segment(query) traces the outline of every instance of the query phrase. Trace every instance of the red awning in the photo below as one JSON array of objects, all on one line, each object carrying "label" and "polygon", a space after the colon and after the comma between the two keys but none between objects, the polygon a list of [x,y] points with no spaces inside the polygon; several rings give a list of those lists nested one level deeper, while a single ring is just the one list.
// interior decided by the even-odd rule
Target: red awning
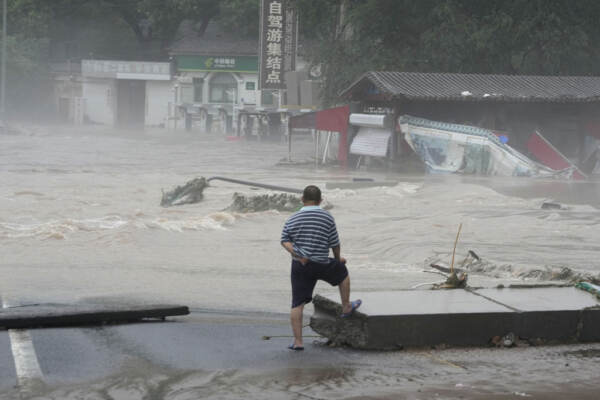
[{"label": "red awning", "polygon": [[290,117],[290,127],[295,128],[314,129],[326,131],[340,132],[340,137],[338,155],[338,160],[345,165],[347,161],[348,141],[347,135],[348,129],[348,121],[350,112],[350,108],[347,104],[346,106],[337,107],[301,115]]},{"label": "red awning", "polygon": [[316,129],[316,111],[308,113],[290,117],[290,128],[295,129]]}]

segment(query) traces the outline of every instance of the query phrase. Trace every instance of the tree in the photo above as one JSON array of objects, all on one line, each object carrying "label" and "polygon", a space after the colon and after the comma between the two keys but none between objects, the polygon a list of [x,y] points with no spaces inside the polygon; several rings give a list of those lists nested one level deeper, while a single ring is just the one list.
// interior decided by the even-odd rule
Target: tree
[{"label": "tree", "polygon": [[[343,27],[331,28],[340,23],[338,14],[330,9],[323,9],[331,22],[328,26],[320,29],[318,45],[312,57],[313,62],[325,62],[324,94],[329,102],[336,102],[338,94],[362,73],[371,70],[392,70],[477,73],[583,75],[598,74],[600,66],[600,51],[595,45],[600,37],[600,27],[597,23],[600,13],[600,2],[593,0],[569,1],[565,0],[425,0],[346,0],[326,2],[340,8],[343,3],[348,9]],[[341,35],[340,31],[350,31],[351,35]]]}]

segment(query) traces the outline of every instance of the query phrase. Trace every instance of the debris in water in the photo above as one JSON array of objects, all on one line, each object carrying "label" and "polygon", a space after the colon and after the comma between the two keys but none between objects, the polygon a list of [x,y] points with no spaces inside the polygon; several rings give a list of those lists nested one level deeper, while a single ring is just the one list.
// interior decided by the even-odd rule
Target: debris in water
[{"label": "debris in water", "polygon": [[474,251],[470,250],[468,250],[468,256],[472,257],[479,262],[480,258]]},{"label": "debris in water", "polygon": [[582,290],[588,291],[588,292],[593,294],[594,295],[599,299],[600,299],[600,286],[589,282],[585,282],[581,281],[583,282],[579,282],[574,286]]},{"label": "debris in water", "polygon": [[166,207],[200,202],[203,198],[203,190],[209,185],[204,177],[199,178],[196,178],[188,182],[182,186],[178,186],[174,189],[168,192],[162,192],[161,206]]},{"label": "debris in water", "polygon": [[[449,270],[449,274],[445,282],[441,284],[437,284],[433,286],[433,289],[451,289],[462,288],[466,287],[467,283],[467,275],[464,271],[458,275],[454,268],[454,263],[456,248],[462,226],[462,223],[461,223],[458,230],[455,241],[452,256],[451,266]],[[468,257],[472,256],[479,258],[474,252],[470,251],[469,250]]]},{"label": "debris in water", "polygon": [[458,275],[454,270],[448,277],[444,283],[435,285],[432,287],[435,289],[448,289],[465,288],[467,285],[467,273],[461,273]]},{"label": "debris in water", "polygon": [[[253,196],[248,196],[235,192],[233,195],[233,203],[223,211],[230,211],[243,213],[273,210],[288,212],[298,211],[303,205],[300,197],[289,193],[283,193],[265,194]],[[185,185],[179,186],[170,191],[162,193],[161,206],[166,207],[187,204],[197,203],[203,200],[203,191],[209,184],[207,178],[201,177],[187,182]],[[333,208],[331,204],[324,200],[321,207],[327,210]]]},{"label": "debris in water", "polygon": [[545,202],[541,204],[541,209],[548,210],[560,210],[564,208],[560,205],[562,204],[551,202]]},{"label": "debris in water", "polygon": [[[249,197],[237,192],[233,194],[233,203],[223,211],[230,211],[243,213],[267,211],[268,210],[275,210],[285,212],[294,212],[299,210],[303,205],[300,197],[292,194],[285,193],[281,193],[257,195]],[[323,200],[322,207],[325,209],[330,209],[334,207],[330,204]]]},{"label": "debris in water", "polygon": [[233,194],[233,203],[224,211],[231,211],[244,213],[265,211],[269,210],[286,211],[298,211],[303,205],[299,197],[291,194],[283,193],[258,195],[249,197],[237,192]]},{"label": "debris in water", "polygon": [[[460,274],[472,273],[498,278],[504,278],[508,276],[512,278],[533,279],[540,281],[557,281],[566,283],[573,285],[581,281],[591,282],[593,284],[600,285],[600,275],[594,276],[588,273],[577,272],[568,267],[551,267],[547,266],[535,269],[522,269],[509,264],[497,265],[482,258],[474,252],[470,250],[465,258],[458,265],[454,270],[460,278]],[[443,273],[450,274],[451,270],[445,262],[436,257],[426,261],[427,265]],[[511,285],[512,288],[518,285]],[[539,285],[532,285],[537,287]]]}]

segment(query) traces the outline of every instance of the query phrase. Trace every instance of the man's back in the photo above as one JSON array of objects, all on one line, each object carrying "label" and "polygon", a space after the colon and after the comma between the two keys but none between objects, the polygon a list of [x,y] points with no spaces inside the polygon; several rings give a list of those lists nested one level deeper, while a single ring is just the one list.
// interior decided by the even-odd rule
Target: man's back
[{"label": "man's back", "polygon": [[293,242],[294,250],[298,256],[307,258],[315,262],[324,263],[328,262],[329,249],[333,247],[339,246],[339,239],[334,218],[328,211],[324,210],[318,206],[305,206],[301,210],[289,217],[284,226],[281,238],[281,242]]}]

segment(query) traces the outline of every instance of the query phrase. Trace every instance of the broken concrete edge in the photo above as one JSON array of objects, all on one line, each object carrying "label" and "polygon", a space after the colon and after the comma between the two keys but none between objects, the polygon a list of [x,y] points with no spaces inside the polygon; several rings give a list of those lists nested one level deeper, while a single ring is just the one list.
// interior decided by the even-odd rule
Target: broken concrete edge
[{"label": "broken concrete edge", "polygon": [[[319,306],[322,310],[332,315],[335,315],[338,319],[343,320],[347,320],[350,318],[341,318],[340,316],[342,313],[342,308],[341,304],[322,296],[318,294],[314,296],[313,301],[314,304]],[[360,310],[355,310],[352,315],[352,319],[359,319],[366,320],[367,316],[359,311]]]},{"label": "broken concrete edge", "polygon": [[[544,337],[543,333],[531,334],[518,333],[522,328],[509,330],[500,328],[496,330],[490,329],[485,333],[478,332],[481,328],[474,328],[475,334],[465,333],[465,338],[478,336],[483,338],[478,341],[462,340],[455,340],[461,336],[444,333],[445,337],[431,340],[431,335],[425,333],[418,344],[402,339],[391,341],[387,338],[379,337],[373,337],[375,332],[379,332],[383,336],[387,335],[386,326],[390,323],[383,318],[369,322],[350,319],[346,321],[329,321],[317,315],[311,317],[310,325],[313,330],[327,339],[328,346],[337,347],[348,347],[359,350],[370,351],[387,351],[487,347],[545,346],[552,345],[586,343],[599,342],[599,337],[583,327],[591,325],[598,326],[597,322],[600,318],[599,310],[581,310],[567,329],[568,333],[551,337]],[[428,329],[434,329],[435,322],[447,318],[443,326],[450,326],[453,321],[446,315],[438,314],[426,316],[412,316],[406,323],[407,329],[425,332]],[[496,340],[511,334],[515,339],[510,346],[497,345]],[[510,312],[502,315],[491,316],[483,322],[493,326],[494,319],[508,319]],[[550,319],[556,319],[556,315],[549,315],[540,312],[539,319],[546,321]],[[470,317],[464,315],[458,315],[458,317]],[[378,325],[376,327],[367,325]]]},{"label": "broken concrete edge", "polygon": [[310,327],[317,333],[328,339],[328,343],[333,346],[346,346],[363,350],[389,350],[460,347],[499,347],[494,339],[510,334],[514,337],[511,346],[525,343],[532,346],[577,343],[596,342],[600,341],[600,306],[587,307],[579,310],[567,311],[558,310],[540,311],[528,311],[512,310],[505,312],[487,312],[444,314],[425,314],[369,316],[358,312],[350,318],[338,318],[342,306],[331,300],[317,294],[313,300],[315,307],[315,312],[310,320]]},{"label": "broken concrete edge", "polygon": [[124,309],[112,310],[108,309],[86,310],[88,311],[67,310],[63,312],[46,310],[46,312],[42,311],[36,314],[34,308],[24,309],[0,309],[0,328],[9,329],[25,329],[51,327],[59,327],[103,324],[112,323],[133,322],[148,319],[163,319],[174,316],[184,316],[190,314],[188,306],[180,306],[157,306],[135,307],[132,309]]},{"label": "broken concrete edge", "polygon": [[364,348],[368,347],[367,321],[367,316],[357,310],[349,317],[341,318],[342,308],[341,304],[335,302],[318,294],[313,297],[313,302],[315,306],[315,313],[310,319],[310,327],[314,331],[327,338],[331,346],[341,346],[346,345],[357,348]]}]

